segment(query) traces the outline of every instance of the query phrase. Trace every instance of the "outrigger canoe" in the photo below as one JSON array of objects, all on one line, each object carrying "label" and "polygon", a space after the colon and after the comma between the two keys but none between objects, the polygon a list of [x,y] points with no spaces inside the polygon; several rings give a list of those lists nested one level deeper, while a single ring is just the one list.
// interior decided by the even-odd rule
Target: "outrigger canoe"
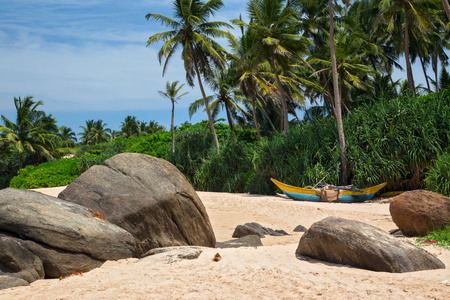
[{"label": "outrigger canoe", "polygon": [[362,189],[343,189],[343,187],[335,187],[332,189],[316,188],[318,189],[310,188],[305,188],[297,187],[285,184],[272,178],[271,181],[281,189],[286,196],[294,200],[318,202],[341,202],[346,203],[363,202],[370,199],[387,184],[383,183],[379,185]]}]

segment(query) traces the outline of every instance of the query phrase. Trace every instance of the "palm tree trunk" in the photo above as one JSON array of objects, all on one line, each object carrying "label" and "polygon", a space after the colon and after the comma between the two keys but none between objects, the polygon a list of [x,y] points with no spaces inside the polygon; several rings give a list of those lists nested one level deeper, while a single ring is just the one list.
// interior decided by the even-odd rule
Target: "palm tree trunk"
[{"label": "palm tree trunk", "polygon": [[293,106],[291,102],[290,105],[290,106],[293,111],[293,113],[297,120],[300,125],[301,121],[300,118],[299,118],[297,113],[296,113],[294,105]]},{"label": "palm tree trunk", "polygon": [[256,116],[256,112],[255,97],[252,90],[250,86],[249,92],[252,102],[252,109],[253,119],[259,142],[261,145],[261,137],[260,133],[259,124]]},{"label": "palm tree trunk", "polygon": [[[428,92],[429,93],[431,93],[431,89],[430,85],[426,71],[426,70],[423,58],[422,57],[419,52],[419,56],[418,54],[421,64],[422,68],[425,78],[427,86]],[[414,42],[417,49],[420,49],[416,39],[414,39]]]},{"label": "palm tree trunk", "polygon": [[370,60],[373,68],[376,73],[376,80],[378,84],[378,86],[380,89],[381,94],[384,98],[384,91],[380,81],[380,75],[377,69],[376,65],[372,56],[370,56]]},{"label": "palm tree trunk", "polygon": [[229,125],[231,131],[234,136],[235,134],[234,128],[231,115],[229,110],[228,103],[227,101],[224,102],[227,118]]},{"label": "palm tree trunk", "polygon": [[175,151],[175,142],[174,125],[174,101],[172,101],[172,110],[171,123],[172,139],[172,153],[176,152]]},{"label": "palm tree trunk", "polygon": [[23,165],[23,152],[19,151],[19,169],[22,169]]},{"label": "palm tree trunk", "polygon": [[450,8],[449,4],[447,0],[442,0],[442,3],[444,7],[444,9],[449,20],[450,23]]},{"label": "palm tree trunk", "polygon": [[342,117],[341,102],[339,88],[337,68],[336,58],[335,54],[334,37],[334,19],[333,4],[333,0],[329,0],[330,31],[329,38],[330,36],[330,50],[332,66],[332,72],[334,92],[336,118],[338,129],[338,135],[340,147],[341,165],[341,184],[346,185],[348,180],[348,176],[347,161],[345,151],[345,139],[343,127]]},{"label": "palm tree trunk", "polygon": [[405,18],[405,28],[404,35],[405,33],[404,42],[404,50],[406,63],[407,75],[408,85],[411,90],[415,95],[415,86],[412,72],[410,59],[409,54],[409,24],[408,19],[406,15],[408,10],[406,2],[404,6]]},{"label": "palm tree trunk", "polygon": [[425,78],[427,86],[428,92],[429,93],[431,93],[431,90],[428,78],[425,67],[424,62],[421,56],[419,54],[419,58],[421,63],[422,68]]},{"label": "palm tree trunk", "polygon": [[[200,72],[199,72],[197,60],[195,58],[193,59],[195,70],[196,72],[199,85],[201,91],[205,106],[205,110],[206,110],[210,127],[211,132],[213,136],[216,147],[219,152],[219,144],[212,117],[209,107],[207,99],[201,80]],[[191,50],[193,53],[192,49]]]},{"label": "palm tree trunk", "polygon": [[435,77],[435,92],[439,92],[439,88],[438,73],[438,57],[436,52],[435,51],[432,55],[432,66]]},{"label": "palm tree trunk", "polygon": [[278,87],[279,95],[280,93],[282,111],[281,115],[282,123],[282,131],[286,134],[288,131],[288,121],[287,104],[285,98],[284,92],[279,76],[278,72],[276,68],[275,61],[273,54],[272,52],[271,55],[271,63],[274,73],[275,77]]}]

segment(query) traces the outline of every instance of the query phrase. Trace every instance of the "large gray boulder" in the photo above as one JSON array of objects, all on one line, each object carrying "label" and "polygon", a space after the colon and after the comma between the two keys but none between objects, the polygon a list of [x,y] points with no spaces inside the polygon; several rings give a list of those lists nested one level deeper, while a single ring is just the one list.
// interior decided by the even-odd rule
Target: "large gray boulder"
[{"label": "large gray boulder", "polygon": [[[95,217],[86,207],[49,196],[36,192],[24,190],[7,189],[0,190],[0,231],[18,239],[22,239],[21,245],[40,258],[44,266],[45,275],[55,277],[64,276],[74,272],[86,271],[96,267],[106,260],[115,260],[132,257],[135,251],[135,241],[133,236],[120,227]],[[74,259],[79,256],[82,259]]]},{"label": "large gray boulder", "polygon": [[438,259],[424,250],[407,242],[400,240],[377,228],[367,224],[356,221],[335,217],[329,217],[313,224],[303,235],[300,240],[296,253],[297,255],[306,256],[316,259],[333,263],[350,265],[356,267],[370,270],[397,273],[446,268],[445,265]]},{"label": "large gray boulder", "polygon": [[101,213],[106,220],[123,228],[132,234],[137,240],[136,256],[140,257],[150,249],[171,246],[198,246],[215,247],[215,237],[206,210],[197,194],[185,177],[177,168],[165,160],[142,154],[130,153],[123,153],[115,156],[105,161],[104,165],[92,167],[82,174],[61,193],[59,194],[59,198],[79,204]]},{"label": "large gray boulder", "polygon": [[[43,264],[39,257],[35,255],[26,248],[22,244],[19,240],[9,236],[4,235],[0,235],[0,275],[5,276],[10,276],[22,279],[30,283],[40,279],[44,278],[44,271]],[[5,283],[8,282],[15,284],[11,279],[4,277]]]},{"label": "large gray boulder", "polygon": [[390,213],[394,222],[405,236],[424,236],[430,231],[438,229],[443,229],[447,226],[450,226],[450,198],[434,192],[423,190],[416,190],[403,193],[397,196],[390,201]]},{"label": "large gray boulder", "polygon": [[0,275],[0,290],[6,289],[14,287],[23,286],[29,286],[29,282],[28,282],[25,280],[14,276],[4,275]]},{"label": "large gray boulder", "polygon": [[286,231],[282,230],[274,230],[270,228],[265,227],[256,222],[252,222],[250,223],[246,223],[243,225],[238,225],[232,235],[233,238],[238,238],[243,237],[249,235],[256,235],[260,237],[265,237],[265,235],[276,236],[282,236],[289,235]]},{"label": "large gray boulder", "polygon": [[216,248],[231,248],[250,247],[254,247],[256,248],[263,245],[261,241],[261,237],[257,235],[248,235],[232,240],[221,242],[217,242],[216,244]]},{"label": "large gray boulder", "polygon": [[87,272],[100,266],[106,261],[93,258],[87,254],[70,252],[50,247],[40,243],[34,242],[30,240],[25,240],[21,243],[34,254],[40,258],[45,270],[45,276],[48,277],[55,278],[68,276],[74,273]]}]

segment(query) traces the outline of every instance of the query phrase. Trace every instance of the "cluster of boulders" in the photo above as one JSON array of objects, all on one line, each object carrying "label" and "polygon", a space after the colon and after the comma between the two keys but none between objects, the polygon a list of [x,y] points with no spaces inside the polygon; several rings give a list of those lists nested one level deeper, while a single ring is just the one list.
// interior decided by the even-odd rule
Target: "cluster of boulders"
[{"label": "cluster of boulders", "polygon": [[127,153],[117,155],[106,161],[104,165],[92,167],[81,175],[59,195],[59,199],[36,192],[25,190],[6,189],[0,190],[0,289],[20,285],[25,285],[38,279],[46,277],[56,278],[87,271],[100,266],[106,261],[134,257],[141,258],[151,249],[174,246],[195,246],[214,247],[216,240],[206,211],[196,192],[178,169],[167,161],[142,154]]},{"label": "cluster of boulders", "polygon": [[[142,154],[127,153],[114,156],[100,166],[94,166],[82,174],[56,198],[28,190],[0,189],[0,289],[24,285],[45,277],[56,278],[87,271],[101,266],[105,261],[134,257],[142,259],[135,261],[162,261],[169,263],[184,259],[196,259],[206,247],[226,248],[263,246],[261,239],[266,235],[278,236],[287,235],[286,231],[280,229],[274,230],[255,223],[247,223],[236,227],[231,240],[217,243],[205,208],[195,191],[179,170],[167,161]],[[336,217],[329,217],[313,224],[308,230],[299,224],[293,232],[305,232],[301,238],[295,253],[302,260],[314,259],[376,271],[395,272],[406,272],[445,268],[442,262],[422,249],[368,224]],[[418,236],[450,224],[450,199],[441,195],[426,191],[413,191],[399,195],[390,201],[390,211],[393,220],[403,235]]]}]

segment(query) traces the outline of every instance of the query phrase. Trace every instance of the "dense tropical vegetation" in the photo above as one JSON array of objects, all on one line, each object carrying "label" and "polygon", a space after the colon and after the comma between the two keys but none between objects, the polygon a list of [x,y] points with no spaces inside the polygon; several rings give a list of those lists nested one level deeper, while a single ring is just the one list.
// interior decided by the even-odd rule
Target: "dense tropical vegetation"
[{"label": "dense tropical vegetation", "polygon": [[[4,125],[0,127],[0,186],[28,187],[45,186],[45,181],[67,184],[62,175],[50,170],[51,165],[67,154],[75,155],[62,168],[70,177],[120,152],[139,152],[166,159],[176,165],[198,190],[272,194],[277,190],[268,179],[274,177],[289,184],[301,186],[314,184],[323,178],[329,183],[351,183],[362,187],[388,182],[385,191],[425,188],[450,196],[450,77],[447,70],[450,28],[443,1],[371,0],[333,2],[325,0],[249,0],[246,13],[230,21],[240,32],[241,36],[233,36],[220,28],[231,28],[227,23],[210,20],[224,6],[221,0],[174,0],[174,19],[155,13],[147,14],[146,19],[160,22],[170,30],[150,36],[147,47],[162,42],[158,58],[165,72],[177,49],[181,50],[188,85],[193,86],[196,79],[203,96],[190,105],[190,115],[204,108],[209,119],[197,124],[184,123],[176,128],[172,123],[170,132],[154,121],[147,123],[126,115],[119,132],[112,132],[102,120],[87,120],[77,140],[72,130],[63,126],[58,128],[53,117],[38,109],[43,103],[30,97],[14,99],[17,111],[16,124],[2,116]],[[171,100],[173,108],[182,86],[177,82],[167,84],[161,95]],[[427,86],[417,86],[410,66],[414,63],[421,65]],[[392,71],[406,65],[406,80],[393,81]],[[208,84],[214,94],[207,96],[203,84]],[[217,120],[220,110],[225,112],[226,120]]]}]

